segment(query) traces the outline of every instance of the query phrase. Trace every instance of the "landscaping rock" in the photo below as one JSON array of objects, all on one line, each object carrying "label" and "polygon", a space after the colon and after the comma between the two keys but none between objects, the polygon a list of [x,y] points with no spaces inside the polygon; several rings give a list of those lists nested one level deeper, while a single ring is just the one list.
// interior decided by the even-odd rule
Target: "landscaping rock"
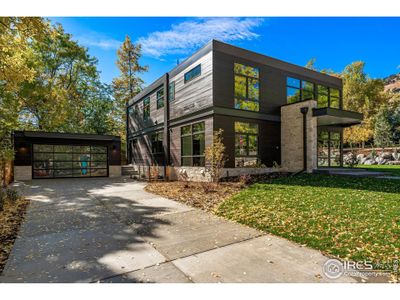
[{"label": "landscaping rock", "polygon": [[384,152],[380,154],[379,157],[380,157],[387,160],[391,160],[393,159],[392,154],[393,153],[388,152]]}]

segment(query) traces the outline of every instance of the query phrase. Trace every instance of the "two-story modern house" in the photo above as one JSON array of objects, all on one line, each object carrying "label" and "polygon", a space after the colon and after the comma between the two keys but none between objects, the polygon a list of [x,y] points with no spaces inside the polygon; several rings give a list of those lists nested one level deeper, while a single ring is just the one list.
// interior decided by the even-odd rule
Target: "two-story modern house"
[{"label": "two-story modern house", "polygon": [[222,128],[227,157],[226,168],[264,168],[280,165],[282,169],[292,172],[304,170],[310,171],[323,166],[342,166],[342,131],[344,127],[360,123],[362,114],[342,110],[342,81],[338,78],[214,40],[206,45],[183,62],[151,84],[129,102],[127,109],[127,144],[128,162],[137,165],[149,165],[172,166],[178,168],[201,167],[205,166],[204,150],[212,141],[213,131]]}]

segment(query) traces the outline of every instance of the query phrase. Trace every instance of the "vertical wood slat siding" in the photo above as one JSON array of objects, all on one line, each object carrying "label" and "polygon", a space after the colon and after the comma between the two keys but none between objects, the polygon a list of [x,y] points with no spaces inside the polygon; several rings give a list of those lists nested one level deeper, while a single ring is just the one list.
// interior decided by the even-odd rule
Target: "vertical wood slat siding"
[{"label": "vertical wood slat siding", "polygon": [[[212,106],[212,90],[213,70],[212,51],[189,66],[174,77],[170,78],[170,82],[175,82],[175,100],[170,103],[170,119],[172,119]],[[195,67],[201,63],[201,75],[184,84],[184,74]]]}]

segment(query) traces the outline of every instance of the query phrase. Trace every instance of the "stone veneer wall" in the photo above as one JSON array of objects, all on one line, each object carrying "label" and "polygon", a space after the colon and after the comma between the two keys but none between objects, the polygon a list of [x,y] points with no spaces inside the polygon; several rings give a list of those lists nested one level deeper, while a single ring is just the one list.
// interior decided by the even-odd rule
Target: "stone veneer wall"
[{"label": "stone veneer wall", "polygon": [[303,115],[300,110],[303,106],[309,108],[306,121],[307,141],[307,172],[310,172],[317,167],[317,118],[312,116],[312,109],[317,106],[317,102],[314,100],[310,100],[283,106],[281,108],[281,152],[282,166],[283,170],[290,172],[297,172],[303,170],[303,155],[304,151],[303,146]]},{"label": "stone veneer wall", "polygon": [[32,166],[14,166],[14,180],[17,181],[27,181],[32,180]]},{"label": "stone veneer wall", "polygon": [[[188,181],[207,182],[211,181],[210,175],[204,167],[188,167],[168,167],[167,170],[169,180],[181,180],[182,182],[183,178],[187,178]],[[222,172],[221,178],[228,177],[234,177],[247,174],[252,175],[266,174],[283,171],[281,169],[275,168],[224,168]],[[133,165],[134,169],[138,170],[141,178],[145,178],[148,179],[149,170],[149,166],[143,166]],[[158,169],[158,173],[161,177],[164,173],[164,167],[155,167],[151,167],[150,175],[155,173],[152,170]]]},{"label": "stone veneer wall", "polygon": [[117,165],[109,165],[109,177],[121,177],[121,166]]}]

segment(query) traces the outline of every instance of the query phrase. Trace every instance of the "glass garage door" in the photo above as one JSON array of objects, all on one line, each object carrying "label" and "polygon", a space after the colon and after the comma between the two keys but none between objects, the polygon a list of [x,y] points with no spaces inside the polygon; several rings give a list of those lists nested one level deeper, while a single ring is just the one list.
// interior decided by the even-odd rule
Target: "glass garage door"
[{"label": "glass garage door", "polygon": [[56,145],[34,144],[33,147],[33,178],[46,178],[79,177],[98,177],[107,176],[107,147],[103,146],[87,146],[65,145]]}]

